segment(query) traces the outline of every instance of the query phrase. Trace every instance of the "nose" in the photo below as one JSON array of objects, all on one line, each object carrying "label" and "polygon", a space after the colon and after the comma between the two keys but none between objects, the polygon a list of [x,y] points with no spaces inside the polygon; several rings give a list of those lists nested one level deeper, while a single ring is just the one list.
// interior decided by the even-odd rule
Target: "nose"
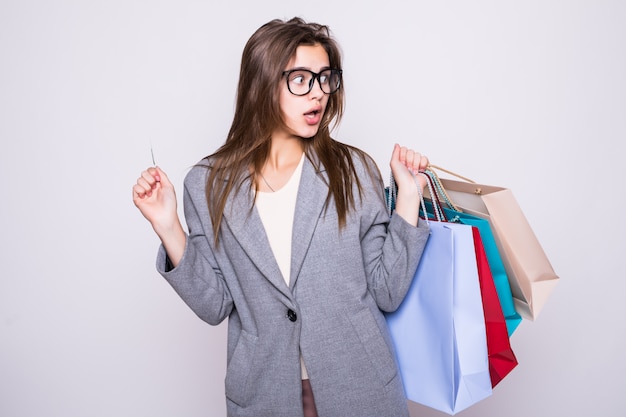
[{"label": "nose", "polygon": [[314,96],[315,97],[321,97],[325,94],[322,89],[321,87],[320,74],[317,75],[317,76],[313,78],[312,83],[313,81],[313,85],[309,94]]}]

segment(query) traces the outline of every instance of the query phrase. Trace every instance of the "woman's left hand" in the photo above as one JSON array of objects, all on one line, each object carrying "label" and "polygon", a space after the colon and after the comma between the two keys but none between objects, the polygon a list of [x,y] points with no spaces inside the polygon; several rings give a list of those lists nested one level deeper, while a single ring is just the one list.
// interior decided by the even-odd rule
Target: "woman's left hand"
[{"label": "woman's left hand", "polygon": [[398,192],[396,202],[396,212],[410,223],[416,225],[417,223],[420,202],[418,190],[418,185],[423,192],[427,180],[417,173],[428,168],[429,162],[427,157],[411,149],[395,144],[390,163],[391,170],[398,188]]}]

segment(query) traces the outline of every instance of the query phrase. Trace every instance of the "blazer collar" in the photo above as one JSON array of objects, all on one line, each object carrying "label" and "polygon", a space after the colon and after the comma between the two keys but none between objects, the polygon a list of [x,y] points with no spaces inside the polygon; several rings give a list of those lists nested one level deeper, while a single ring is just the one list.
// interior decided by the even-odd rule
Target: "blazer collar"
[{"label": "blazer collar", "polygon": [[[263,225],[256,207],[250,209],[254,197],[250,189],[250,178],[243,182],[240,191],[229,196],[224,212],[224,220],[238,243],[244,250],[249,258],[259,270],[273,285],[287,296],[291,298],[291,291],[287,286],[276,261],[271,248]],[[305,155],[297,197],[292,236],[290,289],[294,288],[320,216],[324,206],[328,192],[328,187],[326,183],[325,171],[322,166],[318,170],[315,165]]]}]

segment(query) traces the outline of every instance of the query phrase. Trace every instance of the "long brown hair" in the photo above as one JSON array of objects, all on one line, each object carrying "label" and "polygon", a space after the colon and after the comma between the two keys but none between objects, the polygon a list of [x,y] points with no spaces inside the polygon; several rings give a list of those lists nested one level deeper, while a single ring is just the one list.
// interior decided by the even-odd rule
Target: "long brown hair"
[{"label": "long brown hair", "polygon": [[[251,178],[255,189],[259,189],[256,179],[269,154],[272,133],[278,128],[286,128],[279,105],[279,83],[283,80],[282,73],[300,45],[321,45],[328,54],[330,67],[341,70],[341,51],[327,26],[314,23],[307,23],[299,17],[287,21],[273,20],[260,27],[250,38],[244,48],[241,63],[234,118],[225,143],[214,153],[208,156],[210,169],[206,185],[207,202],[214,229],[214,239],[217,244],[224,209],[230,192],[240,192],[240,187],[247,178]],[[356,183],[361,196],[361,184],[356,174],[352,159],[353,152],[363,159],[367,156],[354,147],[334,141],[330,135],[331,128],[338,124],[343,114],[344,104],[344,92],[342,88],[330,95],[318,132],[314,137],[303,141],[305,153],[313,163],[323,166],[327,174],[329,191],[326,204],[333,198],[339,217],[339,227],[345,225],[347,213],[355,204],[351,183]],[[318,159],[312,157],[313,152]]]}]

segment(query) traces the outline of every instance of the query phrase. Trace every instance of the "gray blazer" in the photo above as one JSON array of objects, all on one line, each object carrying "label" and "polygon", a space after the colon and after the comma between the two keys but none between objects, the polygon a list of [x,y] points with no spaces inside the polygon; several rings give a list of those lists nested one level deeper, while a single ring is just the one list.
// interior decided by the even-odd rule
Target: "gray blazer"
[{"label": "gray blazer", "polygon": [[[348,216],[346,227],[339,231],[334,201],[324,210],[328,190],[323,168],[318,171],[313,163],[305,158],[298,194],[293,228],[291,282],[286,285],[273,254],[257,210],[250,210],[252,198],[247,179],[239,193],[230,196],[225,210],[218,248],[213,243],[213,231],[205,198],[206,167],[193,167],[184,180],[184,210],[190,236],[183,257],[177,268],[169,270],[164,247],[159,248],[157,268],[181,297],[202,320],[215,325],[228,318],[227,367],[225,382],[228,416],[273,417],[302,417],[300,354],[304,359],[320,417],[393,417],[408,416],[408,409],[392,345],[382,311],[393,311],[398,307],[407,291],[429,234],[428,226],[423,221],[415,228],[394,213],[390,220],[385,207],[382,180],[372,182],[362,162],[355,156],[354,163],[364,187],[363,199],[357,201],[357,209]],[[379,173],[370,159],[369,164]]]}]

